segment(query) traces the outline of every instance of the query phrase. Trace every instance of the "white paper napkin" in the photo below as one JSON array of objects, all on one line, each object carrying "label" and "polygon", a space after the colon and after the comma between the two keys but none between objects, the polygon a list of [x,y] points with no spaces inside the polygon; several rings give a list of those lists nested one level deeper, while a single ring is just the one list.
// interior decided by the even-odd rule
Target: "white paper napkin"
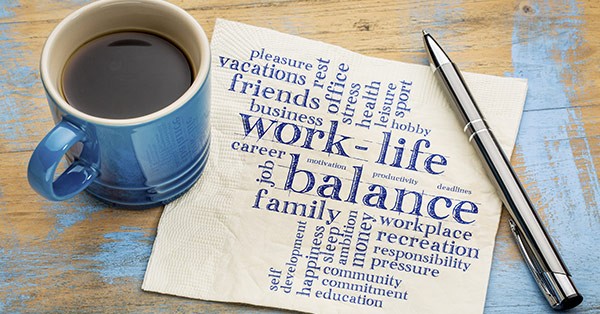
[{"label": "white paper napkin", "polygon": [[[320,313],[475,313],[483,310],[501,204],[478,159],[428,67],[367,57],[332,45],[225,20],[217,20],[212,41],[212,139],[209,163],[199,182],[182,197],[164,208],[143,284],[144,290],[206,300],[244,303]],[[515,141],[527,89],[525,80],[464,73],[473,94],[505,152],[510,155]]]}]

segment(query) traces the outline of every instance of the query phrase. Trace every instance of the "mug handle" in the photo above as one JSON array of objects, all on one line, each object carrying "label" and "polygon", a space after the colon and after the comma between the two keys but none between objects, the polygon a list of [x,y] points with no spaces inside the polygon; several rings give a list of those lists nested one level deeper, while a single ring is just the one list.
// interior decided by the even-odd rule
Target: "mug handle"
[{"label": "mug handle", "polygon": [[86,188],[99,174],[98,170],[89,163],[82,160],[75,160],[55,181],[54,178],[57,167],[64,156],[72,146],[79,142],[84,144],[83,150],[89,149],[85,145],[88,140],[85,132],[81,129],[72,123],[63,119],[43,138],[34,151],[30,159],[28,167],[28,179],[32,188],[41,195],[50,200],[55,201],[61,201],[72,197]]}]

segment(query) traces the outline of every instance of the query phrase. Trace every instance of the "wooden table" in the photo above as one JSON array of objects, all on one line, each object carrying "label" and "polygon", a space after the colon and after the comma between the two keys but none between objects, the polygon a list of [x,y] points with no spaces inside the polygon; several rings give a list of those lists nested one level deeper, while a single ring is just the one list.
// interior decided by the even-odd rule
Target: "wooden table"
[{"label": "wooden table", "polygon": [[[426,63],[420,32],[423,27],[439,39],[463,70],[503,76],[523,77],[529,80],[528,96],[512,161],[586,299],[573,313],[600,313],[600,170],[600,7],[597,1],[520,1],[494,0],[472,1],[443,0],[415,1],[296,1],[256,0],[208,1],[178,0],[176,4],[188,10],[203,26],[210,37],[217,16],[336,44],[366,55],[422,64]],[[43,42],[54,26],[70,12],[84,4],[86,0],[54,1],[0,0],[0,312],[279,312],[275,310],[192,300],[143,292],[140,288],[162,208],[138,211],[112,209],[83,193],[68,202],[52,203],[35,194],[27,183],[26,168],[32,149],[53,125],[39,78],[38,62]],[[485,313],[530,313],[551,312],[523,262],[510,235],[504,214],[498,233]]]}]

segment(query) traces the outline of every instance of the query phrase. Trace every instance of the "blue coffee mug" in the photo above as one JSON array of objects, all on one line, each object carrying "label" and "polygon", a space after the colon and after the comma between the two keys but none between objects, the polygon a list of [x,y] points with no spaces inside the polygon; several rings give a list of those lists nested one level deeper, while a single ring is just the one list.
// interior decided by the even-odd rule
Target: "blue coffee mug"
[{"label": "blue coffee mug", "polygon": [[[208,40],[202,28],[192,16],[176,6],[163,1],[103,0],[83,7],[65,18],[52,32],[44,45],[40,66],[41,77],[56,126],[41,141],[31,156],[28,169],[28,179],[32,188],[47,199],[57,201],[68,199],[84,190],[103,201],[118,207],[135,208],[146,208],[168,203],[190,188],[199,178],[208,158],[210,138],[209,114],[210,100],[210,52]],[[192,85],[180,98],[163,109],[144,116],[124,119],[110,119],[89,115],[69,105],[60,92],[62,70],[67,60],[75,50],[89,40],[105,34],[122,30],[141,30],[160,34],[174,42],[187,54],[196,75]],[[56,170],[64,155],[70,164],[64,172],[56,177]]]}]

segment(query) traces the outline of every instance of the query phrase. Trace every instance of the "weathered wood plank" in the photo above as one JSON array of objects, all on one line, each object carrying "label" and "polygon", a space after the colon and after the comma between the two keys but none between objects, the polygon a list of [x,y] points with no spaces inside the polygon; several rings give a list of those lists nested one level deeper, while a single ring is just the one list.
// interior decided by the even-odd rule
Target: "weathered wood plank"
[{"label": "weathered wood plank", "polygon": [[[446,1],[438,0],[418,1],[259,1],[255,0],[211,1],[182,0],[173,2],[189,11],[203,26],[210,37],[217,16],[335,44],[366,55],[407,62],[426,63],[419,31],[424,28],[435,34],[463,70],[528,78],[530,86],[525,112],[512,162],[531,195],[586,299],[574,313],[600,312],[600,273],[594,269],[600,259],[600,248],[595,235],[600,233],[600,184],[598,180],[600,165],[600,63],[600,4],[596,1]],[[139,289],[162,208],[143,211],[127,211],[110,209],[85,194],[67,202],[53,203],[43,200],[29,188],[25,175],[30,152],[52,124],[37,71],[39,57],[44,40],[59,20],[88,1],[8,1],[0,1],[0,312],[276,312],[281,311],[237,305],[198,301],[143,292]],[[510,235],[503,215],[499,231],[486,308],[487,313],[542,312],[550,311],[526,269]]]}]

